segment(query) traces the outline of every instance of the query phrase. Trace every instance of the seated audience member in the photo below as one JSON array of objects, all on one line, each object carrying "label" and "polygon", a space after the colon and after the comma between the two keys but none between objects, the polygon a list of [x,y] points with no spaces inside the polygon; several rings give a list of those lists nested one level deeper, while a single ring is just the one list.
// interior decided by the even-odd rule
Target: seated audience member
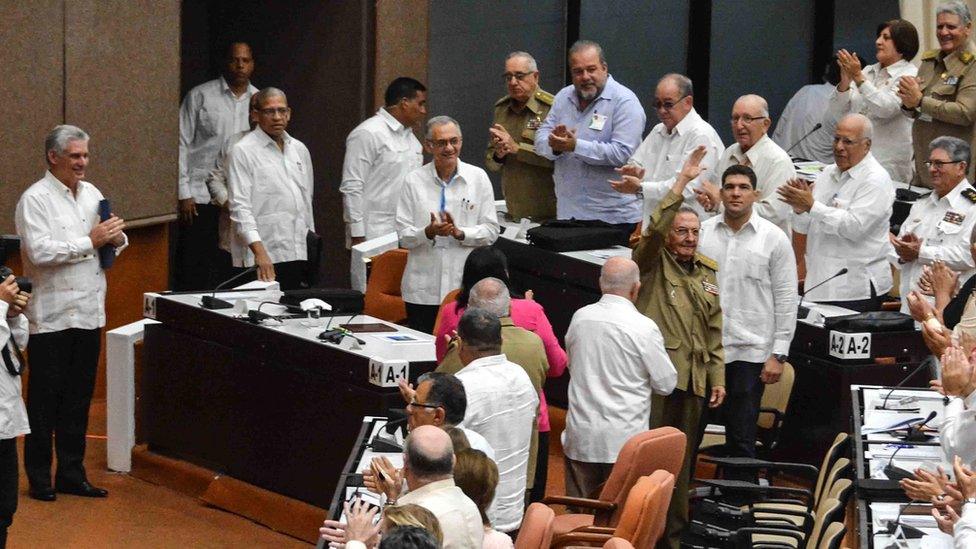
[{"label": "seated audience member", "polygon": [[[468,305],[470,290],[482,278],[493,277],[502,281],[511,289],[505,254],[493,247],[483,247],[473,251],[466,260],[460,290],[456,300],[448,303],[441,307],[435,342],[438,362],[442,361],[447,352],[447,342],[457,326],[458,320]],[[542,339],[549,368],[547,375],[551,378],[560,377],[565,371],[567,358],[541,305],[532,299],[512,298],[508,315],[514,325],[534,333]],[[548,410],[544,392],[540,391],[540,408],[538,420],[538,455],[548,456],[550,425]],[[544,459],[537,462],[530,501],[542,501],[547,483],[548,462]],[[503,332],[507,330],[503,325]]]},{"label": "seated audience member", "polygon": [[[836,305],[858,311],[880,310],[884,295],[893,287],[891,269],[888,262],[890,220],[895,192],[890,176],[871,153],[873,132],[870,120],[862,114],[845,115],[837,125],[833,141],[835,163],[824,168],[813,185],[803,179],[794,179],[778,189],[780,199],[793,209],[792,225],[795,232],[806,235],[806,300]],[[846,273],[831,280],[841,269],[847,269]]]},{"label": "seated audience member", "polygon": [[937,522],[939,529],[946,534],[953,536],[953,548],[958,549],[967,549],[976,546],[976,502],[976,474],[957,457],[953,462],[955,477],[955,482],[949,485],[948,491],[953,495],[946,497],[932,497],[933,507],[931,512]]},{"label": "seated audience member", "polygon": [[[636,177],[641,183],[624,180],[612,186],[617,192],[635,194],[643,198],[643,222],[646,226],[650,214],[669,190],[678,172],[689,155],[699,146],[706,146],[706,154],[702,161],[703,172],[712,171],[725,148],[715,129],[698,114],[694,107],[692,80],[682,74],[670,73],[661,78],[656,86],[653,107],[660,122],[654,127],[635,152],[626,165],[619,169],[620,173]],[[706,213],[696,199],[694,190],[700,184],[696,181],[685,188],[685,204],[702,214]]]},{"label": "seated audience member", "polygon": [[[918,282],[920,290],[911,292],[907,297],[910,314],[921,325],[922,335],[926,345],[934,356],[941,356],[955,339],[966,352],[971,351],[976,344],[976,297],[973,292],[976,288],[976,276],[971,277],[959,288],[959,273],[951,270],[941,261],[935,261],[931,265],[923,267],[923,273]],[[930,303],[926,296],[934,298],[934,304]],[[971,251],[976,252],[976,247],[971,246]]]},{"label": "seated audience member", "polygon": [[410,526],[422,528],[431,533],[439,545],[443,543],[443,534],[437,517],[424,507],[414,504],[388,506],[383,509],[383,517],[380,524],[382,534],[397,527]]},{"label": "seated audience member", "polygon": [[[958,138],[942,136],[935,139],[930,143],[927,164],[933,190],[928,196],[918,199],[912,206],[908,216],[901,226],[898,236],[888,235],[894,250],[889,255],[889,262],[901,271],[900,296],[908,296],[914,290],[919,290],[918,281],[922,276],[923,267],[941,259],[951,269],[960,272],[962,277],[969,278],[974,272],[974,259],[970,251],[970,236],[976,224],[976,191],[966,178],[971,156],[971,148],[969,143]],[[908,299],[903,299],[901,309],[905,314],[910,312]]]},{"label": "seated audience member", "polygon": [[574,314],[566,336],[571,374],[568,392],[568,410],[562,440],[565,456],[565,480],[567,496],[590,497],[607,479],[620,450],[627,439],[648,429],[652,393],[669,394],[676,386],[677,374],[665,348],[662,335],[655,322],[639,312],[633,304],[641,286],[637,264],[629,258],[610,257],[602,268],[599,282],[602,294],[600,301],[582,308]]},{"label": "seated audience member", "polygon": [[863,68],[860,58],[844,49],[838,51],[837,60],[841,70],[839,83],[829,96],[828,117],[838,119],[847,113],[859,113],[868,117],[874,126],[872,153],[889,174],[894,182],[911,183],[915,171],[912,159],[912,119],[902,114],[901,101],[897,94],[900,78],[904,76],[915,77],[918,68],[911,62],[920,47],[917,31],[910,22],[900,19],[895,19],[879,24],[876,43],[876,63]]},{"label": "seated audience member", "polygon": [[344,505],[346,523],[326,519],[320,529],[320,537],[327,542],[345,545],[346,549],[374,549],[385,534],[397,527],[408,526],[418,527],[428,531],[437,542],[437,548],[443,543],[443,534],[437,517],[427,509],[416,504],[389,505],[384,508],[380,522],[374,525],[374,519],[378,508],[366,505],[359,499],[351,504],[347,502]]},{"label": "seated audience member", "polygon": [[483,549],[513,549],[514,545],[510,536],[493,529],[487,514],[488,509],[494,499],[499,479],[498,466],[482,452],[470,449],[455,453],[456,459],[454,471],[455,483],[477,505],[484,524],[485,534],[483,545]]},{"label": "seated audience member", "polygon": [[401,293],[405,304],[410,327],[426,333],[432,333],[440,303],[448,292],[459,286],[466,257],[475,248],[493,243],[500,233],[491,182],[483,169],[460,161],[459,156],[462,146],[462,136],[459,124],[448,116],[436,116],[427,122],[425,150],[433,155],[433,161],[407,174],[404,180],[396,210],[396,228],[401,246],[408,249],[409,253],[401,284]]},{"label": "seated audience member", "polygon": [[[453,478],[454,454],[449,435],[441,429],[430,425],[422,425],[412,430],[405,442],[403,470],[395,470],[387,465],[373,466],[379,469],[379,475],[373,475],[372,481],[387,498],[387,504],[416,504],[429,510],[437,517],[444,536],[443,548],[478,548],[482,546],[483,530],[481,518],[476,505],[455,485]],[[402,495],[404,480],[407,490]]]},{"label": "seated audience member", "polygon": [[442,546],[437,541],[429,531],[419,527],[413,526],[400,526],[389,531],[382,539],[379,544],[379,549],[438,549],[449,547],[446,543]]},{"label": "seated audience member", "polygon": [[717,209],[721,202],[720,192],[717,181],[729,166],[736,164],[749,166],[755,171],[758,183],[759,199],[754,206],[756,212],[762,217],[772,222],[789,234],[790,208],[779,200],[775,190],[797,176],[790,156],[766,134],[771,123],[767,101],[758,95],[742,95],[733,106],[731,120],[731,129],[736,142],[729,146],[721,156],[713,176],[715,183],[702,184],[700,190],[696,190],[704,207],[709,210]]},{"label": "seated audience member", "polygon": [[641,217],[641,202],[634,197],[617,193],[606,183],[616,175],[613,169],[624,165],[640,144],[647,117],[636,95],[609,75],[606,58],[600,44],[587,40],[579,40],[570,47],[568,55],[572,84],[561,89],[554,98],[551,110],[535,134],[535,153],[553,161],[557,219],[573,219],[585,221],[602,221],[630,234]]},{"label": "seated audience member", "polygon": [[465,425],[485,437],[495,450],[500,476],[498,492],[488,514],[497,530],[507,532],[517,529],[522,519],[531,439],[539,403],[538,394],[524,369],[508,360],[501,352],[501,325],[497,316],[484,310],[469,308],[462,316],[458,328],[458,353],[464,368],[456,375],[464,385],[468,400]]},{"label": "seated audience member", "polygon": [[[802,86],[790,99],[779,118],[771,139],[795,158],[830,163],[833,159],[831,143],[833,136],[833,119],[826,117],[829,99],[835,87],[840,81],[840,70],[835,57],[828,61],[824,69],[821,83]],[[815,129],[818,123],[822,127]]]},{"label": "seated audience member", "polygon": [[460,452],[471,448],[470,443],[463,429],[455,426],[450,426],[444,425],[442,427],[448,434],[451,439],[455,454],[456,455]]},{"label": "seated audience member", "polygon": [[495,459],[495,452],[485,438],[476,432],[462,425],[467,408],[467,398],[464,386],[458,378],[451,373],[431,372],[420,376],[416,390],[405,384],[401,384],[401,391],[407,403],[408,431],[425,424],[443,428],[454,427],[462,431],[469,446],[484,452],[491,458]]}]

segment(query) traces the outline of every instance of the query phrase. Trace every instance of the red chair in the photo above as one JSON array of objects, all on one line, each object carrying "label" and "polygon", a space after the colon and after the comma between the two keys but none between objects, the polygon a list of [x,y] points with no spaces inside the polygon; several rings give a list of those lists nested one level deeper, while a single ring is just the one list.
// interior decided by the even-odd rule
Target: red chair
[{"label": "red chair", "polygon": [[401,295],[401,280],[406,266],[408,251],[400,248],[387,251],[371,259],[372,266],[364,297],[364,313],[370,316],[395,323],[403,323],[407,316],[404,302]]},{"label": "red chair", "polygon": [[518,536],[515,542],[515,549],[549,549],[553,535],[553,522],[555,514],[551,508],[541,503],[532,503],[525,512]]}]

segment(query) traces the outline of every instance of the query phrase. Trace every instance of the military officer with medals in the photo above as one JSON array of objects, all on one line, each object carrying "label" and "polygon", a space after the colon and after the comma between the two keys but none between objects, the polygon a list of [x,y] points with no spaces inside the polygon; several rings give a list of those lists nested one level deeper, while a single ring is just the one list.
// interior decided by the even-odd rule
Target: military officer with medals
[{"label": "military officer with medals", "polygon": [[915,120],[912,129],[913,148],[916,166],[914,183],[930,187],[929,171],[925,166],[928,145],[935,138],[941,136],[952,136],[973,143],[976,116],[976,46],[969,40],[972,28],[972,18],[970,10],[964,2],[953,1],[941,4],[937,11],[937,36],[940,47],[923,53],[917,77],[904,76],[900,79],[898,93],[902,103],[902,112]]},{"label": "military officer with medals", "polygon": [[516,51],[507,56],[503,77],[509,94],[496,102],[485,163],[488,170],[502,173],[502,189],[509,218],[517,221],[524,217],[536,221],[556,218],[556,210],[552,161],[536,154],[534,145],[535,133],[548,114],[553,102],[553,95],[539,88],[539,73],[536,61],[528,52]]},{"label": "military officer with medals", "polygon": [[922,274],[923,267],[937,260],[944,262],[951,269],[961,273],[960,280],[967,280],[976,270],[970,248],[970,240],[973,228],[976,223],[976,190],[965,177],[970,165],[971,148],[969,142],[954,137],[944,136],[933,140],[929,146],[928,160],[924,164],[929,174],[933,189],[932,193],[914,203],[897,237],[889,236],[894,250],[889,256],[891,263],[901,271],[901,280],[902,312],[909,313],[907,297],[910,291],[919,290],[918,281]]},{"label": "military officer with medals", "polygon": [[[637,309],[653,320],[661,330],[669,357],[677,371],[677,386],[669,396],[652,395],[650,427],[673,426],[686,433],[687,443],[683,468],[676,480],[674,493],[669,510],[665,534],[657,545],[678,549],[681,533],[688,524],[688,485],[703,428],[701,417],[706,405],[712,409],[721,405],[725,397],[725,363],[722,342],[722,316],[717,275],[718,265],[714,260],[698,253],[699,217],[695,210],[683,204],[685,187],[702,173],[701,163],[706,154],[707,146],[699,145],[689,156],[668,192],[657,205],[633,253],[633,258],[640,268],[641,285],[636,304]],[[630,175],[622,175],[622,180],[611,182],[618,184],[640,184],[640,180]]]}]

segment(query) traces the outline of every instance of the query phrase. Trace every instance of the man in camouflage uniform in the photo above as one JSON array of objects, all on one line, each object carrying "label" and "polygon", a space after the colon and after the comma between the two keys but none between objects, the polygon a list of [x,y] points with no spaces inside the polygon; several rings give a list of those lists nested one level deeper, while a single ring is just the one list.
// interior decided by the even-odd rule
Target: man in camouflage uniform
[{"label": "man in camouflage uniform", "polygon": [[515,220],[527,217],[537,221],[556,218],[556,200],[554,192],[553,165],[551,161],[536,154],[534,144],[535,132],[547,115],[553,102],[553,95],[538,87],[539,74],[536,62],[530,54],[516,51],[510,54],[506,60],[504,77],[509,94],[495,103],[493,126],[489,129],[490,139],[486,154],[486,168],[491,171],[502,171],[502,188],[509,217]]},{"label": "man in camouflage uniform", "polygon": [[722,319],[715,261],[697,253],[700,224],[697,212],[682,204],[684,187],[701,173],[700,164],[706,152],[706,146],[699,146],[692,152],[672,186],[650,217],[650,222],[633,253],[633,258],[640,268],[642,283],[635,307],[658,324],[664,338],[665,347],[678,375],[676,388],[669,396],[652,395],[650,427],[675,426],[687,435],[684,465],[676,480],[665,532],[657,547],[678,549],[681,533],[688,523],[688,486],[694,463],[694,456],[702,436],[702,415],[706,402],[711,409],[720,406],[725,397],[725,368],[722,344]]},{"label": "man in camouflage uniform", "polygon": [[[969,40],[972,27],[972,16],[966,4],[961,2],[947,2],[939,6],[937,17],[937,32],[940,48],[924,52],[917,78],[901,77],[898,94],[902,102],[902,112],[915,120],[912,129],[912,136],[916,171],[913,183],[932,187],[928,168],[923,164],[928,158],[928,148],[931,141],[939,136],[950,136],[962,139],[969,143],[973,142],[976,116],[976,46]],[[973,178],[973,169],[970,165],[969,178]]]}]

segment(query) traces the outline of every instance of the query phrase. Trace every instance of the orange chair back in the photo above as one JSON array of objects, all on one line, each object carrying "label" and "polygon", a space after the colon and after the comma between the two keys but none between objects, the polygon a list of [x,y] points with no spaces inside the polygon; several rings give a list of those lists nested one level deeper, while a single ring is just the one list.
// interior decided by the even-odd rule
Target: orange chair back
[{"label": "orange chair back", "polygon": [[554,511],[546,505],[537,502],[530,505],[525,512],[518,536],[514,545],[516,549],[549,549],[553,536],[553,523],[555,515]]},{"label": "orange chair back", "polygon": [[614,537],[609,540],[603,545],[603,549],[634,549],[634,546],[628,541],[624,539],[618,537]]},{"label": "orange chair back", "polygon": [[371,259],[372,266],[364,298],[364,313],[371,316],[391,322],[400,322],[406,319],[406,312],[405,305],[401,296],[401,280],[406,266],[408,250],[398,248],[385,252]]},{"label": "orange chair back", "polygon": [[613,536],[627,540],[635,547],[653,547],[663,533],[666,519],[667,511],[674,485],[675,476],[671,473],[663,470],[658,470],[648,476],[640,478],[629,493]]},{"label": "orange chair back", "polygon": [[675,475],[679,473],[683,464],[686,442],[686,435],[674,427],[668,426],[646,431],[633,436],[623,446],[611,472],[599,495],[599,500],[617,503],[617,507],[611,515],[597,514],[593,525],[600,526],[613,526],[617,524],[628,494],[639,478],[651,475],[654,471],[663,470]]}]

